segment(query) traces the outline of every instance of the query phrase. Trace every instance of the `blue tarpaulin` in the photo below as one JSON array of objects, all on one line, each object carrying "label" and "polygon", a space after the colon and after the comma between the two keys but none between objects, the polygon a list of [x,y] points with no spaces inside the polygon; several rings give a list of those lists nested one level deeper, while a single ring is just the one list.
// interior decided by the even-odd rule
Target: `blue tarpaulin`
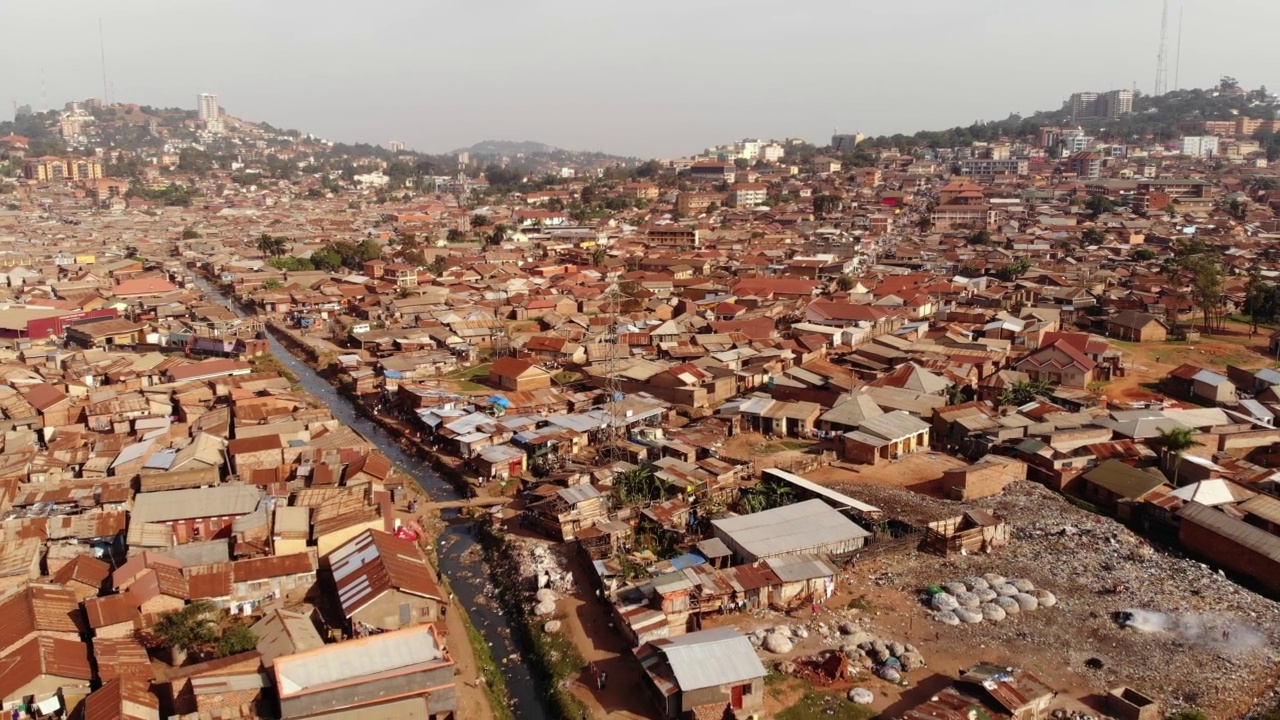
[{"label": "blue tarpaulin", "polygon": [[488,397],[488,401],[493,404],[499,405],[504,408],[509,408],[511,404],[509,400],[501,396],[495,396]]}]

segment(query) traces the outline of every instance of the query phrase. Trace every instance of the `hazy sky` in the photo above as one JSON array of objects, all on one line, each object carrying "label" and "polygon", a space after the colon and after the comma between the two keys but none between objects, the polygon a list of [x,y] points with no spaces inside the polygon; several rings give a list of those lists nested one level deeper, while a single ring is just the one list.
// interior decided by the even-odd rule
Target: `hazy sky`
[{"label": "hazy sky", "polygon": [[[194,108],[198,92],[216,92],[229,114],[343,141],[382,143],[398,138],[419,151],[443,152],[486,139],[537,140],[569,148],[669,158],[745,137],[797,137],[824,142],[833,128],[877,134],[939,128],[1057,107],[1072,91],[1134,86],[1149,93],[1154,82],[1161,0],[898,0],[793,0],[786,2],[747,0],[342,0],[122,0],[118,2],[0,0],[0,26],[8,30],[0,47],[0,117],[10,117],[12,100],[41,109],[43,69],[49,106],[103,94],[98,34],[99,17],[105,26],[107,74],[115,101]],[[1279,1],[1269,0],[1170,0],[1168,85],[1173,88],[1180,5],[1185,11],[1179,81],[1182,87],[1211,86],[1225,72],[1252,89],[1263,83],[1280,90]]]}]

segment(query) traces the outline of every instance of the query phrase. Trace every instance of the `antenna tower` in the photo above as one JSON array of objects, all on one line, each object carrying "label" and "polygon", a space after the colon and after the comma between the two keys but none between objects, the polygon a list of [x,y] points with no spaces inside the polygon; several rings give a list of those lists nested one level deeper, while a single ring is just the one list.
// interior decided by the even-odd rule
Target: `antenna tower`
[{"label": "antenna tower", "polygon": [[621,345],[618,318],[618,313],[622,295],[619,281],[615,279],[609,285],[606,295],[609,311],[609,326],[606,332],[607,341],[611,343],[606,362],[606,380],[605,384],[607,413],[609,425],[605,430],[604,454],[603,461],[612,462],[618,459],[620,454],[618,444],[625,434],[618,420],[619,401],[623,396],[619,379],[618,364],[618,353]]},{"label": "antenna tower", "polygon": [[1154,96],[1163,96],[1167,90],[1167,35],[1168,1],[1164,0],[1161,22],[1160,37],[1157,57],[1156,74],[1153,90]]},{"label": "antenna tower", "polygon": [[1179,10],[1179,20],[1178,31],[1175,55],[1175,67],[1174,84],[1173,88],[1175,91],[1180,89],[1179,77],[1180,73],[1180,59],[1182,39],[1183,19],[1185,10],[1184,6],[1180,5]]},{"label": "antenna tower", "polygon": [[105,60],[105,45],[102,20],[100,17],[99,22],[100,46],[100,56],[103,87],[103,104],[106,105],[110,104],[108,89],[107,74]]}]

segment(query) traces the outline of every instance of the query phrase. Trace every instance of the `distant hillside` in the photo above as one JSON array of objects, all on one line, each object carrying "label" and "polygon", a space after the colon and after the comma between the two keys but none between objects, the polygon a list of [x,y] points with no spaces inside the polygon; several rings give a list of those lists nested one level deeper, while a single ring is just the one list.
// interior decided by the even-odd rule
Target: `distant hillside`
[{"label": "distant hillside", "polygon": [[[1103,139],[1121,142],[1135,142],[1147,140],[1166,141],[1181,136],[1182,124],[1202,120],[1228,119],[1240,115],[1266,119],[1271,118],[1277,110],[1276,98],[1264,88],[1241,92],[1233,78],[1224,77],[1222,83],[1215,88],[1178,90],[1157,97],[1139,93],[1135,98],[1132,113],[1116,120],[1086,120],[1079,123],[1089,132]],[[1037,112],[1029,116],[1011,115],[1006,119],[941,130],[927,130],[908,135],[900,134],[870,138],[865,143],[865,148],[957,147],[980,141],[994,141],[1001,138],[1018,139],[1034,138],[1040,126],[1069,124],[1070,114],[1065,106],[1055,110]]]},{"label": "distant hillside", "polygon": [[474,155],[503,155],[510,156],[522,154],[526,155],[545,154],[552,154],[562,149],[541,142],[527,141],[485,140],[469,147],[455,150],[454,154],[461,152],[468,152]]}]

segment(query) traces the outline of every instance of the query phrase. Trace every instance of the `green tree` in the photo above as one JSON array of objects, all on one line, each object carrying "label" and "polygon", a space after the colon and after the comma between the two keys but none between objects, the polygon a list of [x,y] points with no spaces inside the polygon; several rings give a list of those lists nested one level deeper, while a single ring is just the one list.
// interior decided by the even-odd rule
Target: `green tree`
[{"label": "green tree", "polygon": [[283,283],[279,280],[275,278],[270,278],[265,280],[262,287],[266,290],[279,290],[284,287]]},{"label": "green tree", "polygon": [[1015,259],[1012,263],[1007,264],[998,269],[994,273],[999,279],[1010,282],[1015,281],[1023,275],[1025,275],[1032,267],[1031,261],[1026,257]]},{"label": "green tree", "polygon": [[984,229],[982,229],[974,233],[967,238],[967,242],[972,245],[991,245],[992,239],[990,232]]},{"label": "green tree", "polygon": [[492,220],[486,215],[477,213],[472,215],[471,220],[471,226],[475,228],[480,228],[492,224]]},{"label": "green tree", "polygon": [[603,266],[608,258],[607,250],[601,246],[597,246],[592,253],[592,264],[595,266]]},{"label": "green tree", "polygon": [[154,643],[170,649],[172,664],[176,666],[182,665],[191,652],[198,651],[217,640],[218,634],[214,616],[215,609],[212,604],[204,601],[196,601],[178,610],[162,614],[149,633]]},{"label": "green tree", "polygon": [[182,240],[188,240],[201,238],[200,233],[193,228],[189,226],[183,229],[181,237]]},{"label": "green tree", "polygon": [[837,288],[843,292],[847,292],[853,289],[856,284],[856,280],[852,275],[845,273],[840,276],[837,281]]},{"label": "green tree", "polygon": [[436,255],[427,266],[427,269],[430,274],[437,276],[441,275],[448,269],[447,257],[444,255]]},{"label": "green tree", "polygon": [[795,501],[794,491],[790,485],[772,476],[765,476],[753,487],[744,491],[739,498],[739,503],[742,510],[749,514],[776,508],[788,505]]},{"label": "green tree", "polygon": [[1081,241],[1082,245],[1087,246],[1101,245],[1107,241],[1109,235],[1104,231],[1095,227],[1085,228],[1081,235]]},{"label": "green tree", "polygon": [[1194,430],[1186,427],[1178,427],[1167,429],[1159,429],[1156,437],[1147,441],[1161,452],[1163,464],[1168,466],[1172,460],[1172,476],[1174,484],[1178,484],[1178,473],[1186,450],[1203,444],[1193,437]]},{"label": "green tree", "polygon": [[1149,261],[1157,257],[1156,253],[1152,250],[1148,248],[1140,248],[1134,252],[1133,256],[1136,260],[1144,262]]},{"label": "green tree", "polygon": [[649,466],[637,466],[617,474],[613,480],[613,495],[616,502],[623,506],[637,506],[664,499],[666,495],[666,484],[655,475]]},{"label": "green tree", "polygon": [[831,194],[822,194],[813,198],[812,204],[814,214],[820,217],[824,217],[830,214],[837,213],[843,208],[843,199],[838,196]]},{"label": "green tree", "polygon": [[227,628],[217,643],[217,653],[219,657],[225,657],[253,650],[257,647],[258,638],[248,626],[237,623]]},{"label": "green tree", "polygon": [[288,242],[286,238],[280,237],[274,237],[264,232],[255,242],[255,247],[260,251],[269,256],[280,256],[284,254],[288,246]]},{"label": "green tree", "polygon": [[1035,380],[1020,381],[1002,390],[998,398],[999,404],[1003,406],[1012,406],[1019,407],[1042,397],[1047,397],[1052,391],[1052,386],[1047,380],[1039,379]]},{"label": "green tree", "polygon": [[[1191,300],[1202,312],[1206,334],[1211,333],[1214,326],[1221,323],[1221,309],[1224,299],[1224,277],[1219,253],[1197,238],[1180,238],[1174,241],[1171,253],[1167,254],[1161,264],[1162,271],[1168,279],[1168,290],[1178,306],[1189,296]],[[1173,322],[1176,328],[1177,320],[1175,308]]]},{"label": "green tree", "polygon": [[1089,214],[1091,218],[1095,219],[1104,214],[1114,211],[1116,205],[1111,199],[1101,194],[1092,194],[1084,201],[1084,208]]},{"label": "green tree", "polygon": [[1242,222],[1247,219],[1248,211],[1248,203],[1237,198],[1233,198],[1227,203],[1226,210],[1229,216],[1234,219]]},{"label": "green tree", "polygon": [[338,271],[343,265],[343,258],[332,246],[327,246],[319,250],[313,252],[310,259],[316,269],[331,272]]}]

